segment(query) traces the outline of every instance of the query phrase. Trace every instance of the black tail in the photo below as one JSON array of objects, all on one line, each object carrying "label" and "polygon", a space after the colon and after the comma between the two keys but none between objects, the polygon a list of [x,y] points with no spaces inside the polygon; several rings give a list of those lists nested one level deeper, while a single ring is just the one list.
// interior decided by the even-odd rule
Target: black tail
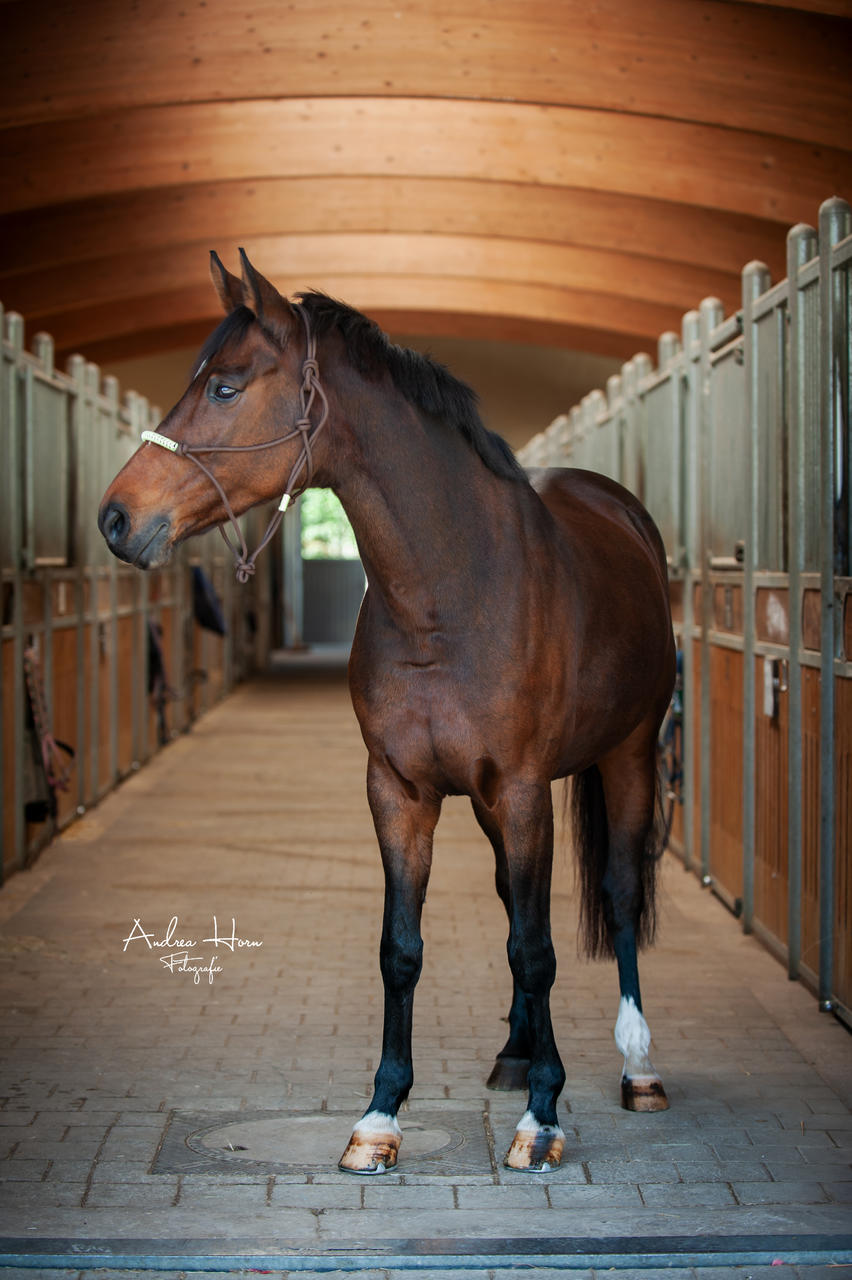
[{"label": "black tail", "polygon": [[[608,825],[601,774],[595,764],[571,779],[571,818],[573,842],[581,891],[580,912],[580,948],[591,959],[614,957],[609,899],[602,891],[608,856]],[[660,775],[658,770],[655,798],[654,818],[643,848],[638,869],[639,907],[636,925],[637,944],[641,949],[653,943],[656,929],[656,871],[663,848],[664,818]]]}]

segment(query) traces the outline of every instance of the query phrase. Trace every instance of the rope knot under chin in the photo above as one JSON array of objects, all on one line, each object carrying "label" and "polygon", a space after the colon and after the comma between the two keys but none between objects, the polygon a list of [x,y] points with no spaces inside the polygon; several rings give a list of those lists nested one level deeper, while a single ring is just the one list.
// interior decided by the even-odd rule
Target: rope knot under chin
[{"label": "rope knot under chin", "polygon": [[256,567],[253,561],[249,559],[239,559],[236,564],[236,577],[239,583],[244,585],[255,575]]}]

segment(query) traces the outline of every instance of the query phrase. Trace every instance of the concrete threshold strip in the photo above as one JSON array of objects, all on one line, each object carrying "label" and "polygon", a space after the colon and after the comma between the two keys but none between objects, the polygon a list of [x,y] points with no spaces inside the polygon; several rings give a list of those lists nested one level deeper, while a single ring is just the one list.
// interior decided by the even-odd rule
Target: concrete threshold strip
[{"label": "concrete threshold strip", "polygon": [[664,1269],[674,1267],[768,1266],[778,1262],[799,1266],[852,1264],[852,1234],[801,1234],[793,1235],[666,1236],[513,1238],[397,1239],[329,1243],[321,1249],[279,1241],[227,1241],[220,1239],[157,1240],[133,1239],[0,1239],[0,1277],[4,1268],[163,1271],[314,1271],[357,1271],[371,1269],[417,1270],[440,1268],[446,1273],[493,1268],[588,1270],[593,1269]]}]

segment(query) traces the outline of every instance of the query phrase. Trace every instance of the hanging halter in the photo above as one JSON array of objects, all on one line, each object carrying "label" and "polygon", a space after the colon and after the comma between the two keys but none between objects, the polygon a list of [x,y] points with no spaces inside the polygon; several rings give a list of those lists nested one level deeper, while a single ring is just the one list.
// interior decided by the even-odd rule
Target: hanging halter
[{"label": "hanging halter", "polygon": [[[312,333],[306,310],[299,304],[293,304],[293,309],[302,316],[306,337],[306,355],[302,365],[302,381],[299,391],[301,414],[291,431],[270,441],[245,445],[190,445],[150,430],[143,431],[140,436],[144,442],[158,445],[195,463],[215,486],[238,539],[238,546],[228,537],[223,525],[218,526],[222,537],[234,554],[236,575],[239,582],[246,583],[255,572],[255,559],[275,535],[294,493],[294,488],[302,470],[306,468],[306,477],[298,492],[310,486],[313,473],[312,447],[328,418],[328,400],[320,382],[316,351],[316,336]],[[255,551],[250,554],[237,518],[220,482],[197,455],[224,452],[247,452],[272,448],[298,437],[302,439],[302,448],[292,469],[279,505]],[[321,401],[321,411],[317,423],[312,425],[310,418],[315,396]]]}]

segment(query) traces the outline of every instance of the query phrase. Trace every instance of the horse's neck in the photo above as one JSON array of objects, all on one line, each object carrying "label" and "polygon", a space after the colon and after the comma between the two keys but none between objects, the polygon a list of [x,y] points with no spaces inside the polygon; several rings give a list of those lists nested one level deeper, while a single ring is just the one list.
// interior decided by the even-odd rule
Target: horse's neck
[{"label": "horse's neck", "polygon": [[442,629],[464,609],[467,601],[481,601],[487,580],[504,539],[505,501],[517,486],[496,477],[457,432],[436,428],[422,421],[408,404],[402,418],[385,415],[360,434],[356,464],[343,467],[334,484],[355,531],[373,598],[379,597],[389,618],[401,631],[419,633]]}]

